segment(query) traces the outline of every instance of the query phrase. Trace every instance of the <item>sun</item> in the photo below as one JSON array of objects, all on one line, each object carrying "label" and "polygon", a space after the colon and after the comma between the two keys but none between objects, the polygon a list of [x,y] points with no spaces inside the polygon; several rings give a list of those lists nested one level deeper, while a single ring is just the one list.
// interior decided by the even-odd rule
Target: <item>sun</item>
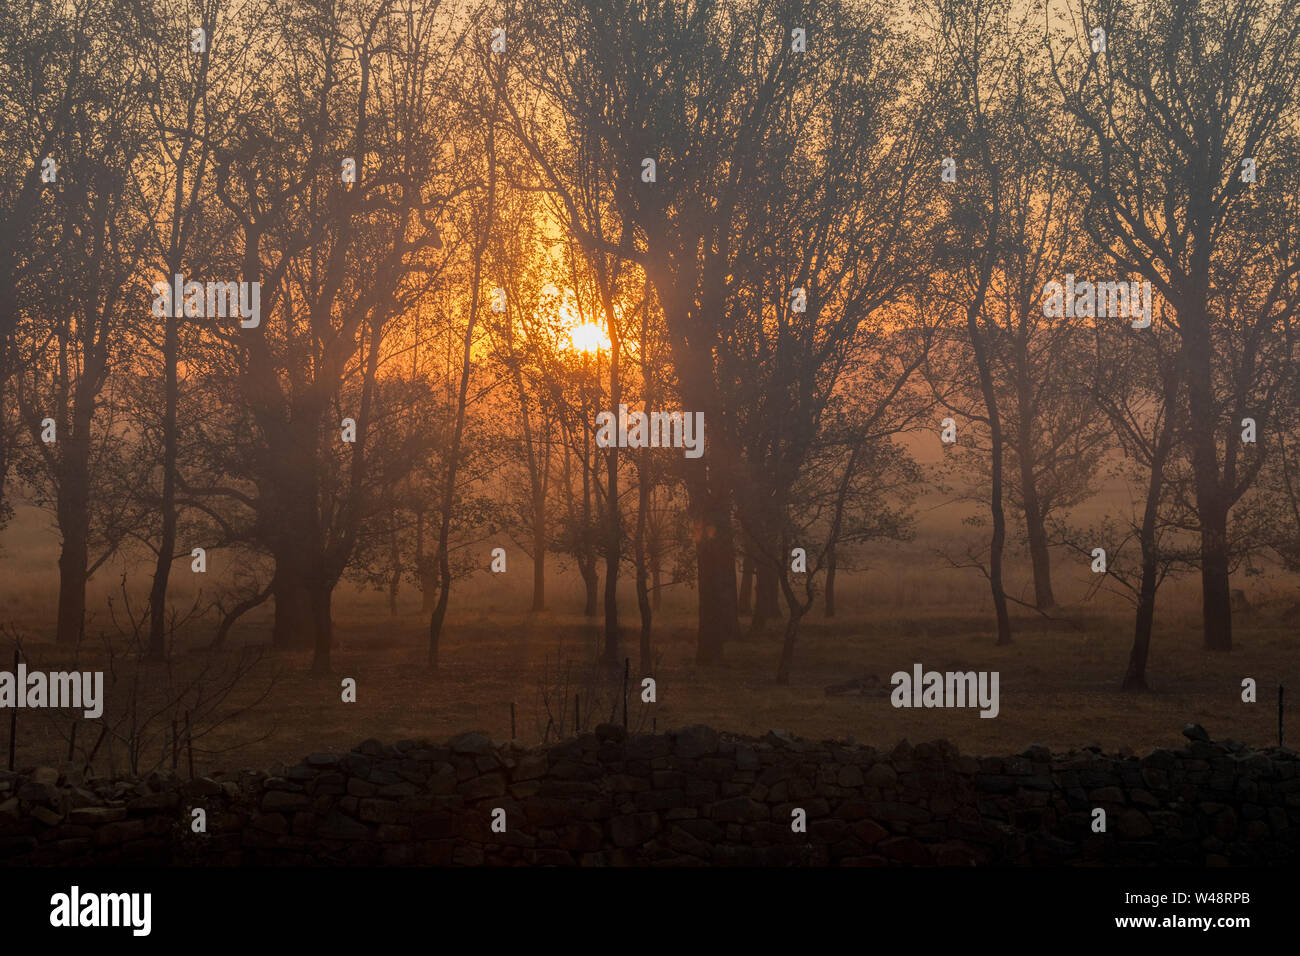
[{"label": "sun", "polygon": [[576,297],[570,289],[561,290],[549,284],[543,291],[543,298],[551,303],[558,320],[559,344],[564,348],[590,355],[603,350],[608,352],[611,347],[609,336],[602,325],[584,317],[577,306]]},{"label": "sun", "polygon": [[608,337],[600,326],[592,322],[582,322],[568,328],[569,343],[572,348],[578,351],[590,354],[595,353],[603,349],[609,351],[610,343]]}]

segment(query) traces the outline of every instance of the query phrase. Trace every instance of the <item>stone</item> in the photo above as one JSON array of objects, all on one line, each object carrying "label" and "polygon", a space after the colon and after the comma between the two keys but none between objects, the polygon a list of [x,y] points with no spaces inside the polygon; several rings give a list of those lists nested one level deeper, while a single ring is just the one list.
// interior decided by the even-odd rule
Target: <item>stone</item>
[{"label": "stone", "polygon": [[22,785],[18,790],[16,795],[18,799],[32,803],[51,804],[58,802],[60,794],[57,788],[51,784],[29,782]]},{"label": "stone", "polygon": [[1192,741],[1197,741],[1208,742],[1210,739],[1208,732],[1200,725],[1196,723],[1187,723],[1182,730],[1182,735]]},{"label": "stone", "polygon": [[491,740],[481,733],[470,732],[461,734],[451,739],[449,746],[453,753],[457,754],[478,755],[486,755],[493,751]]},{"label": "stone", "polygon": [[1137,809],[1130,808],[1124,810],[1117,816],[1115,824],[1116,830],[1124,837],[1130,839],[1136,839],[1148,836],[1154,832],[1151,824],[1146,815]]},{"label": "stone", "polygon": [[54,826],[61,822],[63,818],[62,814],[43,806],[35,806],[31,812],[31,816],[39,822],[47,826]]},{"label": "stone", "polygon": [[683,729],[677,733],[675,739],[675,751],[679,757],[694,758],[706,756],[716,753],[718,749],[719,739],[717,732],[711,728],[700,725],[696,725]]},{"label": "stone", "polygon": [[641,845],[654,836],[658,829],[659,823],[658,814],[651,812],[628,814],[613,817],[609,822],[609,831],[612,842],[619,847],[631,847]]},{"label": "stone", "polygon": [[262,810],[269,813],[274,812],[289,812],[304,809],[308,806],[310,801],[306,795],[278,790],[270,790],[264,794],[261,804]]},{"label": "stone", "polygon": [[870,787],[877,787],[883,789],[892,788],[896,786],[898,778],[897,773],[891,765],[882,761],[874,764],[869,768],[864,777],[865,784]]},{"label": "stone", "polygon": [[70,824],[93,826],[125,819],[127,812],[125,808],[114,808],[97,806],[74,809],[69,813],[68,820]]},{"label": "stone", "polygon": [[622,726],[608,723],[603,723],[596,726],[595,732],[598,739],[602,741],[609,741],[620,743],[626,739],[627,735],[626,729]]}]

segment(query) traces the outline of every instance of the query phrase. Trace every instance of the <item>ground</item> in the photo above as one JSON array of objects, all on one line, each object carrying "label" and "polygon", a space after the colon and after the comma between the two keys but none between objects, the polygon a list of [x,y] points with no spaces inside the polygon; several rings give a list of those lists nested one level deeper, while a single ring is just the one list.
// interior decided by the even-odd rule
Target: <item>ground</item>
[{"label": "ground", "polygon": [[[945,737],[969,754],[1013,754],[1036,742],[1058,750],[1090,746],[1138,752],[1179,744],[1185,723],[1200,722],[1214,735],[1261,747],[1277,743],[1277,683],[1289,684],[1300,707],[1300,647],[1294,638],[1295,584],[1281,573],[1238,579],[1253,606],[1234,617],[1234,650],[1226,655],[1202,649],[1196,579],[1172,580],[1161,591],[1145,694],[1119,690],[1132,640],[1132,608],[1117,594],[1090,593],[1088,568],[1057,560],[1057,591],[1065,605],[1048,617],[1016,608],[1013,645],[997,647],[986,586],[977,572],[949,569],[929,540],[869,552],[842,581],[839,618],[828,622],[816,605],[800,632],[791,685],[775,685],[780,631],[728,645],[722,667],[695,665],[694,592],[681,583],[666,591],[655,629],[657,703],[641,705],[634,598],[629,592],[622,604],[630,658],[628,722],[633,731],[701,723],[747,735],[779,728],[810,739],[846,738],[879,747]],[[270,607],[242,620],[224,652],[210,654],[211,626],[187,631],[170,666],[132,663],[105,607],[115,591],[118,622],[124,620],[118,569],[101,571],[91,582],[91,617],[79,660],[53,644],[54,554],[26,562],[12,548],[0,557],[0,659],[10,668],[12,638],[20,635],[32,669],[105,669],[111,686],[106,714],[114,732],[100,742],[100,721],[75,721],[72,712],[17,711],[16,766],[64,762],[72,724],[78,722],[74,751],[82,762],[93,748],[98,773],[135,768],[172,764],[172,719],[177,721],[176,766],[187,770],[183,711],[192,708],[195,772],[293,763],[309,752],[346,749],[366,738],[447,737],[470,729],[509,739],[513,701],[516,738],[529,745],[573,732],[575,703],[582,728],[622,718],[622,675],[594,667],[599,622],[583,619],[576,575],[556,573],[549,585],[549,612],[528,614],[529,588],[483,572],[456,587],[436,673],[426,667],[427,618],[412,587],[403,590],[397,616],[390,615],[385,595],[344,583],[335,599],[336,643],[330,676],[312,675],[309,652],[270,653]],[[1000,714],[991,720],[970,709],[894,709],[888,698],[890,675],[919,663],[926,669],[1000,672]],[[874,677],[874,690],[840,696],[826,695],[829,685]],[[219,691],[242,657],[248,672],[226,698]],[[188,563],[178,563],[177,604],[188,601]],[[1012,563],[1010,580],[1018,597],[1029,591],[1023,567]],[[1241,702],[1242,679],[1251,677],[1258,685],[1258,703]],[[341,702],[341,680],[357,680],[357,702]],[[531,570],[523,559],[511,570],[530,585]],[[1287,719],[1289,741],[1300,741],[1300,720]],[[143,595],[148,577],[139,573],[128,589]],[[8,743],[7,712],[0,711],[0,739]]]},{"label": "ground", "polygon": [[[750,735],[777,728],[811,739],[847,738],[880,747],[943,737],[972,754],[1015,753],[1034,742],[1059,750],[1088,746],[1140,752],[1181,743],[1180,730],[1188,720],[1204,724],[1213,734],[1260,746],[1277,742],[1276,687],[1280,676],[1296,673],[1300,655],[1291,629],[1259,613],[1237,625],[1234,651],[1227,655],[1202,650],[1194,621],[1158,629],[1152,643],[1150,693],[1126,693],[1118,688],[1129,650],[1131,622],[1120,616],[1075,616],[1077,627],[1027,617],[1017,619],[1013,645],[996,647],[990,620],[982,616],[920,615],[810,621],[801,633],[792,683],[782,688],[774,683],[780,635],[730,644],[721,667],[696,666],[693,635],[684,616],[657,635],[657,703],[640,704],[641,673],[630,648],[629,722],[635,730],[703,723]],[[501,613],[453,621],[443,642],[440,667],[433,673],[424,665],[425,622],[421,614],[367,615],[359,610],[342,613],[332,675],[312,675],[307,653],[266,654],[206,724],[222,720],[198,742],[198,770],[290,763],[309,752],[347,748],[366,738],[445,737],[474,728],[502,740],[511,735],[511,702],[515,704],[515,735],[525,743],[538,741],[573,730],[575,694],[582,728],[621,719],[622,672],[606,676],[590,663],[597,634],[582,618]],[[888,700],[889,675],[917,663],[936,670],[997,670],[1000,674],[1000,714],[994,719],[980,718],[976,709],[895,709]],[[58,762],[65,755],[70,717],[28,710],[19,713],[18,764]],[[51,645],[27,644],[32,666],[53,670],[71,663]],[[162,714],[140,739],[167,759],[169,720]],[[879,691],[827,696],[826,686],[874,676]],[[196,672],[208,654],[182,653],[172,666],[177,684]],[[110,697],[109,711],[124,712],[130,667],[118,662],[119,684]],[[1258,681],[1259,703],[1241,702],[1243,677]],[[357,702],[341,702],[342,678],[357,680]],[[82,669],[102,666],[103,654],[93,650],[81,658]],[[94,746],[94,722],[80,730],[79,748]],[[167,702],[142,690],[140,712]],[[161,677],[145,665],[144,687],[164,685]],[[218,655],[218,671],[233,666],[236,654]],[[119,740],[111,757],[119,767],[125,759]],[[249,711],[224,718],[263,696]],[[1300,721],[1289,721],[1293,737],[1300,734]],[[97,768],[110,758],[101,746]]]}]

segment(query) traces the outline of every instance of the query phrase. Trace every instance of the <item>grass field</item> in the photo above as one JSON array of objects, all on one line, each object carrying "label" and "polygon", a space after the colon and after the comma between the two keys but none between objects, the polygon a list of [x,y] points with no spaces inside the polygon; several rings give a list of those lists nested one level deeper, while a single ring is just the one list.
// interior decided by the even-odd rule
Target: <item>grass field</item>
[{"label": "grass field", "polygon": [[[1058,559],[1055,583],[1064,606],[1049,618],[1017,610],[1012,646],[996,647],[986,586],[977,572],[953,570],[934,552],[952,542],[953,532],[925,527],[917,542],[876,548],[840,579],[840,616],[827,622],[818,607],[804,620],[791,685],[775,685],[780,629],[729,645],[721,667],[695,665],[694,594],[685,584],[668,589],[655,628],[657,702],[642,706],[636,656],[636,609],[630,592],[622,610],[632,664],[628,722],[635,731],[702,723],[755,735],[777,728],[810,738],[849,738],[879,747],[944,737],[969,753],[1015,753],[1031,743],[1141,752],[1178,743],[1186,721],[1202,722],[1213,734],[1255,745],[1275,744],[1277,683],[1300,688],[1300,648],[1294,638],[1295,582],[1283,575],[1256,576],[1246,588],[1253,608],[1235,617],[1235,649],[1227,655],[1201,649],[1196,580],[1172,580],[1162,591],[1148,672],[1153,691],[1135,695],[1118,690],[1132,640],[1132,611],[1120,597],[1102,592],[1086,600],[1087,568]],[[470,729],[509,739],[513,701],[516,737],[526,744],[573,732],[575,695],[582,728],[621,715],[623,672],[607,673],[592,664],[599,636],[594,622],[581,617],[577,574],[558,573],[550,583],[548,613],[527,614],[531,568],[521,559],[506,577],[481,574],[457,586],[436,672],[425,667],[427,620],[412,589],[404,591],[397,616],[389,615],[385,596],[343,584],[336,595],[334,672],[326,678],[309,673],[310,654],[269,652],[270,606],[248,615],[232,633],[228,649],[210,654],[211,627],[182,635],[170,666],[135,663],[122,653],[121,635],[107,640],[117,651],[110,661],[103,635],[114,633],[105,608],[123,569],[106,567],[91,581],[88,635],[76,657],[52,644],[56,541],[47,535],[48,547],[0,554],[0,622],[7,630],[0,648],[7,669],[14,635],[21,636],[31,669],[104,669],[110,672],[106,719],[115,729],[100,742],[100,722],[79,721],[74,751],[81,762],[99,742],[94,763],[97,772],[126,769],[132,745],[141,769],[172,762],[171,720],[193,705],[196,772],[294,762],[308,752],[345,749],[366,738],[445,737]],[[894,709],[888,698],[890,674],[919,662],[928,670],[994,670],[1000,673],[1000,714],[987,720],[972,709]],[[15,749],[19,766],[65,761],[74,713],[21,710]],[[826,686],[858,678],[876,682],[868,693],[827,696]],[[176,604],[191,600],[194,577],[178,563]],[[1010,580],[1013,595],[1028,590],[1025,569],[1013,561]],[[217,693],[242,658],[247,671],[227,697]],[[1255,678],[1260,702],[1241,702],[1241,681]],[[357,681],[357,702],[341,702],[341,680]],[[148,578],[128,575],[128,588],[142,597]],[[1300,720],[1287,720],[1290,740],[1300,739]],[[16,524],[38,521],[28,512]]]}]

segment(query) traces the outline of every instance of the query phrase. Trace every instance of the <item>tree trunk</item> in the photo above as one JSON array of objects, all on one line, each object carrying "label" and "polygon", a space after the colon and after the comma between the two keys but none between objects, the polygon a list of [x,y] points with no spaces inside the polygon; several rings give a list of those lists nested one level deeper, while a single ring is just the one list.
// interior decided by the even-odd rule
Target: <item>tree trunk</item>
[{"label": "tree trunk", "polygon": [[431,613],[429,629],[428,664],[431,668],[437,669],[441,634],[447,609],[451,582],[450,568],[444,551],[440,556],[440,568],[437,587],[437,600]]},{"label": "tree trunk", "polygon": [[1155,535],[1163,478],[1163,469],[1172,429],[1166,428],[1167,436],[1162,436],[1155,452],[1140,535],[1140,543],[1142,551],[1142,573],[1139,589],[1134,638],[1126,673],[1122,683],[1122,690],[1147,690],[1145,674],[1153,623],[1158,573]]},{"label": "tree trunk", "polygon": [[543,495],[540,501],[535,493],[534,502],[533,541],[533,589],[531,611],[540,612],[545,611],[545,558],[547,541],[545,515],[545,501]]},{"label": "tree trunk", "polygon": [[1164,471],[1177,427],[1176,403],[1178,399],[1177,383],[1175,378],[1165,382],[1165,417],[1153,451],[1142,525],[1138,536],[1142,552],[1142,574],[1139,588],[1134,641],[1126,673],[1122,683],[1122,690],[1147,690],[1145,673],[1153,624],[1156,592],[1159,583],[1156,532],[1164,481]]},{"label": "tree trunk", "polygon": [[1192,455],[1197,512],[1201,526],[1201,564],[1204,646],[1211,650],[1230,651],[1232,647],[1227,512],[1220,473],[1214,423],[1218,421],[1214,390],[1212,347],[1209,316],[1203,304],[1206,297],[1204,276],[1195,276],[1188,299],[1190,304],[1179,312],[1184,351],[1187,358],[1189,422],[1196,424],[1191,433]]},{"label": "tree trunk", "polygon": [[432,612],[436,602],[434,565],[430,555],[425,552],[425,516],[422,508],[417,511],[416,522],[415,567],[419,589],[421,593],[421,611],[427,614]]},{"label": "tree trunk", "polygon": [[398,537],[395,529],[391,532],[390,541],[390,563],[392,567],[388,591],[390,616],[396,616],[398,612],[398,596],[402,571],[400,551]]},{"label": "tree trunk", "polygon": [[826,575],[824,601],[824,616],[828,619],[834,618],[836,613],[835,600],[835,589],[837,565],[836,550],[833,544],[827,548],[825,560],[826,564]]},{"label": "tree trunk", "polygon": [[276,567],[271,586],[274,602],[273,647],[282,650],[297,650],[314,646],[316,628],[311,594],[308,584],[308,573],[304,561],[296,554],[277,556]]},{"label": "tree trunk", "polygon": [[1003,558],[1006,534],[1006,524],[1003,503],[1003,483],[1004,442],[996,395],[983,337],[979,327],[979,319],[987,283],[987,279],[967,311],[967,325],[979,375],[980,385],[990,429],[991,441],[991,512],[993,528],[988,574],[997,620],[997,645],[1006,645],[1012,643],[1007,602],[1003,582]]},{"label": "tree trunk", "polygon": [[651,599],[652,605],[652,610],[659,610],[661,602],[662,587],[661,580],[661,556],[658,542],[654,541],[651,549],[650,560],[652,591]]},{"label": "tree trunk", "polygon": [[177,412],[179,397],[178,374],[178,319],[174,314],[180,304],[173,303],[165,320],[163,359],[164,367],[163,472],[162,499],[160,503],[162,525],[157,558],[150,595],[149,658],[161,661],[165,655],[165,614],[170,572],[176,550],[177,518],[175,480],[177,461]]},{"label": "tree trunk", "polygon": [[634,544],[634,555],[636,574],[635,586],[640,617],[639,662],[640,673],[644,676],[650,673],[652,624],[653,613],[647,585],[646,532],[651,489],[648,468],[643,460],[638,468],[638,513]]},{"label": "tree trunk", "polygon": [[799,625],[802,615],[792,612],[786,623],[784,630],[782,649],[776,681],[779,686],[789,686],[793,662],[793,657]]},{"label": "tree trunk", "polygon": [[724,505],[710,499],[697,513],[697,582],[699,590],[697,664],[721,664],[724,644],[737,636],[736,564],[730,510]]},{"label": "tree trunk", "polygon": [[1040,610],[1048,610],[1056,606],[1051,580],[1050,556],[1044,516],[1036,487],[1031,463],[1027,462],[1022,448],[1020,463],[1022,493],[1035,592],[1035,605]]},{"label": "tree trunk", "polygon": [[583,579],[585,588],[585,595],[584,616],[591,618],[596,617],[598,612],[599,584],[599,576],[595,566],[594,558],[590,561],[582,561],[578,566]]},{"label": "tree trunk", "polygon": [[604,595],[604,641],[603,660],[607,666],[614,667],[621,663],[617,594],[620,554],[621,523],[617,495],[618,490],[617,473],[617,449],[611,445],[607,455],[607,526]]},{"label": "tree trunk", "polygon": [[754,563],[752,555],[747,550],[743,556],[742,563],[742,574],[738,602],[738,613],[747,615],[751,613],[754,571]]},{"label": "tree trunk", "polygon": [[284,448],[274,464],[275,485],[281,496],[273,518],[277,523],[277,540],[273,550],[275,569],[272,585],[275,602],[273,646],[279,649],[302,649],[315,646],[318,633],[317,609],[312,593],[323,550],[317,512],[316,462],[314,416],[300,411],[290,423],[283,436]]},{"label": "tree trunk", "polygon": [[[1148,561],[1144,554],[1142,574],[1136,617],[1134,639],[1125,676],[1122,685],[1123,690],[1144,691],[1148,689],[1145,677],[1154,614],[1155,596],[1156,568],[1154,560]],[[1145,541],[1143,547],[1145,552],[1147,546]]]},{"label": "tree trunk", "polygon": [[1201,549],[1204,641],[1206,649],[1218,651],[1231,651],[1232,637],[1230,575],[1226,509],[1221,506],[1220,496],[1216,495],[1199,507],[1202,517]]},{"label": "tree trunk", "polygon": [[[607,667],[617,667],[621,662],[617,591],[621,554],[621,518],[618,494],[618,449],[616,441],[606,451],[606,548],[604,599],[604,662]],[[615,415],[619,415],[622,398],[620,359],[620,336],[607,279],[602,267],[600,273],[607,334],[610,341],[610,401]]]},{"label": "tree trunk", "polygon": [[800,622],[812,603],[811,593],[805,604],[797,600],[787,572],[783,568],[778,574],[779,585],[787,603],[789,615],[785,626],[782,645],[782,651],[777,672],[776,683],[781,686],[788,686],[791,677],[796,640]]},{"label": "tree trunk", "polygon": [[89,510],[89,437],[87,431],[76,431],[65,443],[60,461],[61,469],[57,508],[62,544],[59,560],[59,588],[56,629],[56,642],[60,645],[75,646],[83,635],[86,600],[86,571],[88,562]]},{"label": "tree trunk", "polygon": [[769,621],[780,616],[779,589],[780,570],[774,567],[766,553],[760,553],[755,559],[755,576],[754,609],[750,627],[750,635],[759,635],[765,630]]}]

